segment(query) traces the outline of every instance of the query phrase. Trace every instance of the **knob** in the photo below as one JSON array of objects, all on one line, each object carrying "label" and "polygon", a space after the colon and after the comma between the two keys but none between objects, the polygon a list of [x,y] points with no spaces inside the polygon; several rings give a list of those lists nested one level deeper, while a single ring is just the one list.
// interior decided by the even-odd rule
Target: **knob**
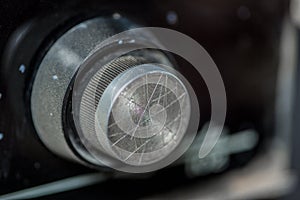
[{"label": "knob", "polygon": [[105,43],[106,38],[128,29],[138,26],[126,18],[115,19],[107,17],[97,17],[83,22],[73,27],[59,38],[50,48],[44,56],[37,71],[33,84],[31,96],[31,104],[32,118],[37,132],[43,143],[53,152],[68,159],[93,167],[108,166],[120,170],[132,172],[132,169],[143,169],[136,172],[151,171],[158,168],[147,168],[147,166],[157,166],[170,156],[181,143],[187,131],[192,109],[189,91],[183,78],[175,69],[175,65],[166,54],[158,50],[143,49],[130,52],[115,58],[115,52],[125,44],[140,45],[150,42],[159,47],[159,43],[151,33],[134,34],[122,40]]}]

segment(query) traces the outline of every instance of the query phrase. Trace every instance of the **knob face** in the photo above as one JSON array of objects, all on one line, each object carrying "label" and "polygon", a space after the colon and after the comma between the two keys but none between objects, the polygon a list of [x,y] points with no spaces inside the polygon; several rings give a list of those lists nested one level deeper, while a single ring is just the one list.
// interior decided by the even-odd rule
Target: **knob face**
[{"label": "knob face", "polygon": [[[31,107],[34,124],[41,139],[49,149],[57,154],[86,165],[99,166],[107,166],[127,172],[143,172],[152,171],[165,166],[178,157],[172,155],[182,144],[188,130],[192,111],[195,107],[191,100],[196,98],[190,86],[180,73],[176,71],[166,55],[156,50],[141,50],[125,54],[115,58],[116,46],[126,44],[126,38],[121,41],[113,41],[107,44],[105,38],[118,33],[113,27],[118,26],[122,27],[135,26],[127,20],[116,21],[111,19],[97,18],[80,23],[57,40],[46,54],[41,63],[34,81],[31,99]],[[159,47],[159,45],[151,33],[130,34],[127,39],[127,44],[131,44],[133,40],[138,45],[150,42]],[[105,46],[99,48],[104,41]]]},{"label": "knob face", "polygon": [[143,64],[130,69],[117,76],[108,86],[104,92],[99,102],[96,112],[95,124],[96,128],[96,134],[99,141],[110,154],[120,160],[130,165],[141,166],[154,163],[169,155],[180,142],[187,129],[191,108],[188,92],[184,85],[175,75],[163,68],[150,64]]}]

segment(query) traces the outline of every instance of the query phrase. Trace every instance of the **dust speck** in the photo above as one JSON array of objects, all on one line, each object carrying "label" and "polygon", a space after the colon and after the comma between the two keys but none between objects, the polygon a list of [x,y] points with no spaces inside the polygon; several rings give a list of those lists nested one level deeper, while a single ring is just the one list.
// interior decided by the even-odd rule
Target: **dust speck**
[{"label": "dust speck", "polygon": [[19,68],[19,70],[23,75],[25,72],[26,68],[24,64],[21,64]]},{"label": "dust speck", "polygon": [[166,15],[166,20],[168,24],[173,25],[177,23],[178,21],[178,16],[176,12],[174,11],[168,11]]},{"label": "dust speck", "polygon": [[114,13],[113,15],[113,19],[117,20],[121,18],[121,15],[118,13]]}]

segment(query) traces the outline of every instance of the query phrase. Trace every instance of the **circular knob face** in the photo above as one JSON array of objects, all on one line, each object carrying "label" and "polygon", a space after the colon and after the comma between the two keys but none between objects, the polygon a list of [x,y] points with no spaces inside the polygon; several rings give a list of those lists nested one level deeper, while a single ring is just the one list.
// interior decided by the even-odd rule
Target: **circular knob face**
[{"label": "circular knob face", "polygon": [[93,157],[97,161],[120,170],[134,172],[137,167],[141,168],[145,166],[156,165],[156,168],[160,168],[159,163],[165,164],[164,159],[171,155],[181,143],[183,138],[186,134],[189,124],[192,107],[190,97],[190,93],[176,71],[172,68],[159,64],[140,64],[143,59],[131,56],[122,56],[101,67],[96,71],[94,66],[89,66],[93,73],[84,70],[78,72],[77,83],[73,90],[73,104],[74,112],[79,114],[74,119],[75,125],[80,139],[86,149]]},{"label": "circular knob face", "polygon": [[115,78],[105,90],[99,102],[96,112],[96,117],[95,124],[98,139],[108,153],[120,160],[131,165],[140,166],[154,163],[169,155],[180,142],[186,131],[190,116],[191,108],[189,96],[187,90],[181,81],[173,74],[160,67],[148,64],[144,64],[127,70]]}]

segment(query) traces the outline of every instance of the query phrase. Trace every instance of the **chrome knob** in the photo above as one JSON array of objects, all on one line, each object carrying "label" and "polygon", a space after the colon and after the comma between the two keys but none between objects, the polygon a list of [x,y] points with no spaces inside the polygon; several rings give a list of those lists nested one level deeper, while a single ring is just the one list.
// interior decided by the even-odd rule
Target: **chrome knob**
[{"label": "chrome knob", "polygon": [[[130,27],[137,26],[126,19],[95,18],[81,23],[71,29],[58,39],[48,51],[41,62],[33,84],[31,100],[32,117],[38,135],[48,148],[57,154],[84,164],[94,166],[102,166],[106,165],[120,170],[133,172],[126,167],[143,167],[158,164],[170,156],[181,143],[187,131],[192,110],[190,94],[185,83],[165,54],[156,50],[142,50],[131,52],[113,59],[109,59],[119,45],[130,44],[134,41],[139,45],[146,41],[159,45],[150,33],[131,35],[124,41],[112,41],[105,46],[114,50],[106,51],[99,47],[106,38]],[[152,171],[148,167],[145,171]],[[117,32],[115,27],[120,27]]]},{"label": "chrome knob", "polygon": [[[136,66],[124,71],[116,73],[114,68],[115,64],[110,64],[110,67],[106,68],[104,74],[101,69],[95,76],[87,87],[83,94],[80,112],[82,113],[80,120],[84,136],[98,142],[107,153],[123,162],[131,165],[140,166],[150,164],[158,161],[170,154],[180,142],[187,129],[191,109],[189,97],[187,90],[182,82],[170,71],[158,66],[151,64],[144,64]],[[103,78],[108,74],[115,74],[113,80],[108,84],[106,78]],[[95,132],[88,130],[91,125],[88,120],[94,118],[93,122],[95,127]],[[94,103],[92,103],[95,96],[100,97],[96,110]],[[97,83],[96,87],[103,88],[107,85],[104,91],[97,90],[93,82]],[[97,91],[94,94],[90,91]]]}]

